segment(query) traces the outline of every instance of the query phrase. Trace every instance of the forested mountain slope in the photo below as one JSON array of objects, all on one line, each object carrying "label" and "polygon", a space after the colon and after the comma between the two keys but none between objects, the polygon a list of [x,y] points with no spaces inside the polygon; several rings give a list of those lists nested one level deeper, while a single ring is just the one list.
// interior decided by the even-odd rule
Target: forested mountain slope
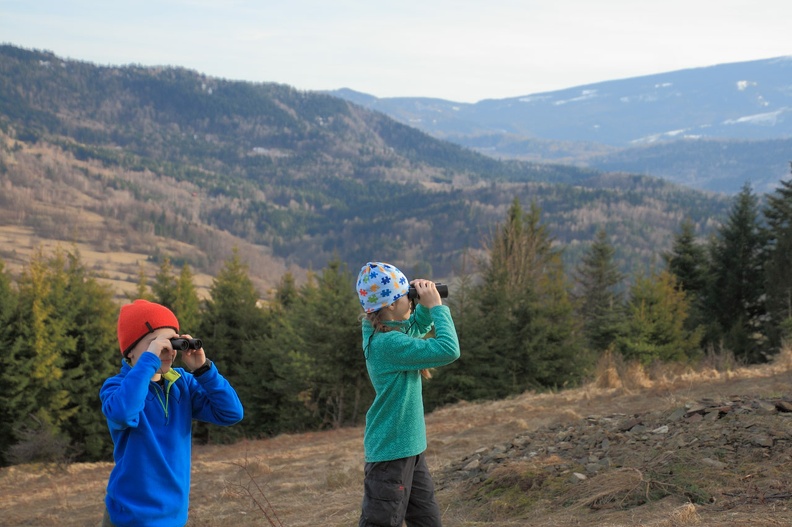
[{"label": "forested mountain slope", "polygon": [[[135,251],[157,260],[169,252],[203,272],[212,272],[234,246],[243,247],[248,255],[268,261],[250,270],[272,281],[287,267],[320,269],[334,254],[354,267],[371,258],[404,262],[404,268],[438,276],[452,275],[464,250],[476,250],[516,196],[524,203],[536,201],[558,242],[568,247],[567,258],[572,262],[600,225],[612,233],[620,262],[626,269],[647,263],[669,243],[682,218],[690,216],[703,233],[723,215],[728,202],[725,197],[693,191],[649,178],[604,173],[559,165],[498,161],[429,136],[384,116],[326,94],[299,91],[284,85],[233,82],[178,68],[104,67],[57,57],[52,53],[2,46],[0,52],[0,166],[2,225],[28,228],[39,238],[84,242],[101,251]],[[7,248],[2,258],[13,258],[13,247]]]}]

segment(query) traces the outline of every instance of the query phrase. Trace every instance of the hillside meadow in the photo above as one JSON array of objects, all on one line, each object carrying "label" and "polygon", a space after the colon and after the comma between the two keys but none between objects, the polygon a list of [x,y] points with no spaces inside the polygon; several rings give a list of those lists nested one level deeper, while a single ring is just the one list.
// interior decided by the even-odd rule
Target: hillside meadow
[{"label": "hillside meadow", "polygon": [[[527,393],[501,401],[454,404],[427,415],[430,466],[433,472],[446,527],[619,526],[661,527],[702,526],[778,526],[792,523],[792,480],[786,472],[792,458],[792,413],[778,412],[761,401],[774,400],[784,409],[792,375],[792,353],[785,351],[771,364],[743,369],[717,357],[694,369],[677,366],[643,370],[605,357],[600,363],[596,377],[586,386],[554,393]],[[254,525],[343,527],[356,525],[362,491],[362,428],[358,427],[245,441],[233,445],[194,446],[190,527],[221,527]],[[104,487],[111,463],[88,463],[52,467],[25,465],[0,469],[0,506],[3,526],[98,526],[102,515]],[[595,435],[600,448],[608,445],[611,465],[586,477],[582,461],[571,457],[574,448]],[[471,477],[469,459],[495,452],[485,472]],[[617,424],[627,420],[653,427],[664,421],[667,426],[641,432]],[[696,420],[702,402],[720,409]],[[518,444],[525,448],[525,456],[508,455]]]}]

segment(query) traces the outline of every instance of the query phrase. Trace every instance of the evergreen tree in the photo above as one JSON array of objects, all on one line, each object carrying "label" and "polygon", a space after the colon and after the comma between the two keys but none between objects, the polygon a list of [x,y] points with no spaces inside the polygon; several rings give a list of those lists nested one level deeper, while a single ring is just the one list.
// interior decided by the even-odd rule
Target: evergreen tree
[{"label": "evergreen tree", "polygon": [[305,351],[312,359],[313,364],[311,381],[313,402],[323,425],[336,428],[347,425],[361,424],[374,395],[369,383],[361,341],[360,305],[353,286],[355,279],[339,258],[330,261],[317,280],[310,282],[302,289],[300,307],[296,311]]},{"label": "evergreen tree", "polygon": [[576,279],[579,291],[577,308],[581,319],[589,348],[596,353],[600,353],[608,349],[618,336],[622,324],[624,313],[623,297],[620,289],[624,277],[614,262],[614,249],[608,241],[607,232],[603,229],[599,229],[589,250],[583,255],[577,268]]},{"label": "evergreen tree", "polygon": [[298,299],[299,295],[298,289],[295,282],[294,276],[290,272],[286,272],[282,277],[280,282],[276,290],[275,300],[279,305],[285,309],[290,309]]},{"label": "evergreen tree", "polygon": [[125,295],[129,301],[133,301],[137,299],[144,299],[149,301],[156,302],[155,296],[150,292],[148,284],[148,278],[146,274],[144,266],[140,264],[138,272],[138,279],[134,293],[126,293]]},{"label": "evergreen tree", "polygon": [[766,360],[767,342],[761,332],[765,310],[763,299],[765,294],[764,279],[764,265],[766,238],[760,223],[757,199],[747,183],[736,198],[726,222],[718,231],[710,246],[710,259],[712,263],[712,279],[708,288],[706,309],[708,317],[716,323],[716,338],[739,359],[751,364]]},{"label": "evergreen tree", "polygon": [[17,295],[11,284],[11,280],[5,270],[5,263],[0,259],[0,467],[8,464],[7,453],[7,448],[14,443],[13,425],[16,419],[16,411],[14,406],[14,401],[18,395],[14,389],[20,382],[12,378],[18,374],[15,369],[14,358],[12,354],[12,346],[15,339],[11,322],[16,311]]},{"label": "evergreen tree", "polygon": [[480,384],[472,388],[467,398],[498,398],[536,387],[558,386],[574,380],[581,374],[586,361],[576,335],[577,329],[569,296],[570,287],[564,275],[560,251],[553,248],[553,241],[544,225],[540,224],[540,211],[534,204],[526,214],[516,199],[509,209],[505,223],[497,227],[488,245],[489,258],[482,263],[482,286],[476,290],[474,297],[480,311],[471,327],[470,340],[463,345],[463,355],[459,369],[478,376]]},{"label": "evergreen tree", "polygon": [[476,391],[481,381],[477,374],[468,367],[467,353],[472,347],[476,337],[474,328],[480,313],[474,297],[478,286],[476,282],[470,258],[467,253],[462,259],[461,268],[455,274],[455,280],[453,286],[449,292],[449,297],[444,303],[448,306],[452,313],[462,352],[460,359],[433,372],[431,382],[425,383],[424,396],[425,410],[430,411],[445,404],[458,402],[467,398]]},{"label": "evergreen tree", "polygon": [[707,294],[709,265],[706,248],[695,239],[695,226],[690,219],[685,219],[681,224],[679,232],[675,235],[671,250],[663,255],[668,271],[676,277],[677,284],[686,294],[690,308],[687,326],[690,331],[706,324],[704,312],[705,295]]},{"label": "evergreen tree", "polygon": [[306,355],[299,347],[302,343],[290,321],[280,309],[265,310],[259,306],[259,294],[249,276],[247,265],[240,260],[238,251],[234,250],[233,254],[213,281],[201,320],[199,333],[204,340],[208,355],[218,366],[236,390],[245,408],[245,420],[231,431],[210,429],[204,425],[200,426],[197,435],[207,440],[216,440],[242,432],[251,437],[271,435],[305,426],[310,417],[305,401],[308,393],[309,361]]},{"label": "evergreen tree", "polygon": [[193,275],[189,264],[184,264],[179,274],[178,280],[176,283],[176,292],[173,306],[173,310],[179,321],[182,332],[192,334],[198,330],[200,322],[201,312],[201,304],[193,278]]},{"label": "evergreen tree", "polygon": [[73,351],[67,349],[64,356],[62,387],[71,395],[67,411],[70,417],[62,427],[72,445],[77,446],[77,459],[94,461],[109,458],[113,447],[104,416],[101,412],[98,391],[105,379],[117,372],[122,361],[116,337],[117,306],[113,303],[113,293],[109,287],[100,283],[85,267],[78,252],[57,252],[49,261],[53,295],[50,301],[59,317],[63,319],[67,336],[74,341]]},{"label": "evergreen tree", "polygon": [[766,302],[768,317],[765,327],[773,347],[778,347],[785,341],[789,342],[792,337],[792,179],[781,181],[779,187],[768,197],[764,215],[767,220],[768,252],[765,271]]},{"label": "evergreen tree", "polygon": [[178,285],[170,259],[166,256],[163,260],[156,274],[154,283],[151,287],[155,302],[161,304],[175,312],[174,308],[177,298]]},{"label": "evergreen tree", "polygon": [[[214,279],[210,291],[211,298],[207,300],[201,321],[199,334],[203,340],[207,357],[216,363],[219,369],[236,390],[245,408],[246,416],[241,426],[246,430],[255,429],[260,423],[259,414],[263,411],[259,402],[261,394],[268,389],[264,383],[271,375],[271,363],[262,354],[262,344],[265,328],[264,312],[258,306],[259,295],[249,276],[247,266],[241,261],[238,251],[234,249],[232,256]],[[240,427],[220,431],[202,424],[196,432],[197,436],[209,441],[212,435],[234,434]],[[264,400],[263,405],[269,406],[268,402]],[[269,409],[276,414],[276,409]]]},{"label": "evergreen tree", "polygon": [[19,279],[18,308],[9,325],[14,338],[6,356],[7,370],[2,372],[9,413],[9,426],[15,436],[15,443],[24,429],[60,440],[63,436],[62,429],[64,424],[76,411],[71,403],[70,395],[63,385],[65,358],[75,351],[75,340],[67,335],[65,320],[53,304],[53,285],[56,281],[49,270],[43,252],[39,250],[33,256]]},{"label": "evergreen tree", "polygon": [[678,287],[674,275],[665,270],[658,273],[638,277],[630,290],[625,329],[616,342],[616,349],[628,360],[635,360],[644,365],[657,361],[666,362],[687,360],[695,356],[699,348],[700,336],[699,332],[690,332],[685,327],[688,307],[684,292]]}]

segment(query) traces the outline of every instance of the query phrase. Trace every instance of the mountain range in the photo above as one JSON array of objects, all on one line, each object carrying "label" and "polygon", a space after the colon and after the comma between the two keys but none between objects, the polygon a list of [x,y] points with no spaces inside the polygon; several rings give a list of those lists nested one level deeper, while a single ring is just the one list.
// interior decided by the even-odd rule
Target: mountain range
[{"label": "mountain range", "polygon": [[[460,271],[467,255],[480,256],[495,225],[504,219],[515,198],[527,209],[533,203],[572,267],[600,228],[607,231],[616,250],[618,264],[628,273],[657,261],[686,216],[704,236],[726,215],[730,197],[668,183],[659,178],[566,165],[516,160],[498,160],[408,126],[381,113],[324,93],[304,92],[282,84],[228,81],[178,67],[104,66],[61,58],[52,52],[3,45],[0,52],[0,228],[23,229],[32,240],[59,240],[84,244],[97,254],[96,268],[105,271],[113,253],[124,252],[143,256],[148,274],[166,257],[212,275],[236,247],[251,264],[251,272],[265,288],[276,284],[286,269],[319,270],[335,257],[354,270],[370,259],[399,262],[409,275],[448,277]],[[20,250],[11,243],[1,248],[0,257],[18,264]],[[114,271],[120,281],[137,281],[136,270]]]},{"label": "mountain range", "polygon": [[622,171],[655,176],[696,188],[729,193],[737,192],[746,181],[761,193],[771,190],[779,180],[789,174],[789,163],[792,159],[792,56],[716,65],[598,83],[504,99],[485,100],[472,104],[425,98],[378,98],[345,88],[330,93],[375,110],[438,138],[454,142],[494,157],[565,163],[607,171]]}]

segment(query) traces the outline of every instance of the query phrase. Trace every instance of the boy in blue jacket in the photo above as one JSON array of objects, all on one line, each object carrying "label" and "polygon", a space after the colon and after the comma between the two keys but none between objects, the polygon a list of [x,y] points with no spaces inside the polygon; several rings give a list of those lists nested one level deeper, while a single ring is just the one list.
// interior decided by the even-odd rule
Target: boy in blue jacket
[{"label": "boy in blue jacket", "polygon": [[121,307],[117,330],[120,349],[123,359],[120,373],[106,380],[100,391],[102,407],[114,444],[114,466],[109,478],[105,500],[106,508],[102,526],[177,527],[187,524],[191,461],[191,435],[193,419],[225,426],[235,424],[243,418],[243,408],[235,391],[207,357],[202,347],[182,351],[182,361],[190,371],[171,367],[177,354],[170,339],[179,338],[191,339],[190,335],[179,335],[179,321],[167,307],[144,300],[137,300]]}]

